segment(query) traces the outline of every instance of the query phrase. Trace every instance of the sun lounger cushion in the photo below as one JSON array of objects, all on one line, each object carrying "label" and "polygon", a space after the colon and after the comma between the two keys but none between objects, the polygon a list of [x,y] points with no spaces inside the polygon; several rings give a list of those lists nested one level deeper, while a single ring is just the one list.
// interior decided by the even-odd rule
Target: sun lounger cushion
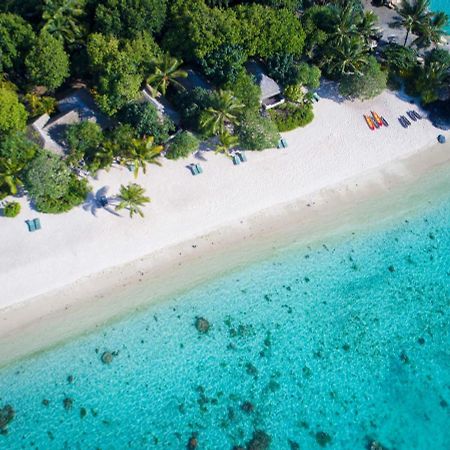
[{"label": "sun lounger cushion", "polygon": [[29,232],[33,232],[36,231],[35,223],[34,220],[27,220],[25,221],[28,227]]},{"label": "sun lounger cushion", "polygon": [[242,162],[246,162],[247,160],[246,155],[244,153],[240,152],[236,154],[238,155],[238,156]]},{"label": "sun lounger cushion", "polygon": [[203,173],[203,171],[202,167],[198,164],[195,165],[195,166],[197,170],[198,175],[199,174]]},{"label": "sun lounger cushion", "polygon": [[35,218],[33,222],[34,222],[35,228],[36,230],[40,230],[41,229],[41,225],[40,220],[39,218]]},{"label": "sun lounger cushion", "polygon": [[234,164],[235,165],[239,165],[241,161],[239,157],[237,156],[239,155],[233,155],[232,160]]},{"label": "sun lounger cushion", "polygon": [[283,138],[281,139],[281,143],[283,147],[283,148],[287,148],[288,146],[288,145],[287,141]]}]

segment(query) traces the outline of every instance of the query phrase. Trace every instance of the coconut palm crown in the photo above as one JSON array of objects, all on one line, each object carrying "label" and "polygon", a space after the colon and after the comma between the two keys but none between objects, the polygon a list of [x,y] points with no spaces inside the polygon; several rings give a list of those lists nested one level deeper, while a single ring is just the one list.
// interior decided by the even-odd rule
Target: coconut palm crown
[{"label": "coconut palm crown", "polygon": [[239,123],[238,121],[237,114],[245,107],[234,97],[232,92],[220,89],[216,94],[214,98],[213,105],[207,108],[200,116],[200,125],[202,129],[215,135],[219,135],[225,133],[227,124],[231,124],[234,125]]},{"label": "coconut palm crown", "polygon": [[118,197],[120,201],[115,208],[117,210],[128,209],[130,217],[131,218],[136,214],[144,218],[144,214],[141,208],[147,203],[151,202],[150,198],[144,195],[146,190],[141,186],[135,183],[132,183],[127,186],[121,185],[120,190]]},{"label": "coconut palm crown", "polygon": [[169,85],[171,85],[184,88],[176,78],[185,78],[189,75],[186,71],[179,69],[183,62],[175,58],[171,57],[169,53],[164,53],[161,57],[154,61],[154,66],[153,73],[147,77],[147,82],[153,92],[158,92],[165,96]]}]

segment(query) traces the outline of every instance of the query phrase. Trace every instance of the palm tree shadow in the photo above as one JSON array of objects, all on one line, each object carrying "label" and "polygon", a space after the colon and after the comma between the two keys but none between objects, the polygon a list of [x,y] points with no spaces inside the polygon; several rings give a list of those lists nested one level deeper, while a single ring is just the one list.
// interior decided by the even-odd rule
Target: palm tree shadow
[{"label": "palm tree shadow", "polygon": [[[84,211],[90,211],[92,215],[96,217],[99,210],[104,210],[113,215],[120,217],[123,217],[113,209],[111,203],[116,202],[116,198],[112,197],[107,197],[107,193],[109,189],[108,185],[98,189],[95,194],[92,192],[89,193],[83,206]],[[102,197],[107,198],[108,204],[102,207],[101,201]]]}]

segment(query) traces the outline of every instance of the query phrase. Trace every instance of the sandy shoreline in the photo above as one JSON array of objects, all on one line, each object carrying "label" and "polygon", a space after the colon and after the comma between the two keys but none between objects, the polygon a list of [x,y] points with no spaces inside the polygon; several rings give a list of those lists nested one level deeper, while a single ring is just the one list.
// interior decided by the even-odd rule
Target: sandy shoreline
[{"label": "sandy shoreline", "polygon": [[[64,215],[54,216],[35,214],[24,202],[23,213],[17,220],[1,220],[0,263],[0,324],[0,364],[64,340],[83,331],[98,326],[147,302],[148,288],[151,284],[152,301],[199,283],[226,269],[257,259],[261,252],[303,233],[307,243],[328,229],[366,223],[366,216],[373,207],[373,199],[410,183],[449,161],[449,146],[432,146],[439,131],[426,119],[413,124],[408,130],[401,129],[395,118],[412,106],[394,93],[386,92],[371,102],[341,102],[330,87],[325,86],[321,92],[323,97],[315,109],[316,119],[310,126],[285,134],[290,148],[248,154],[248,163],[235,167],[225,157],[207,152],[202,153],[204,173],[198,177],[191,177],[184,166],[195,159],[184,161],[164,161],[164,168],[150,168],[147,176],[138,178],[137,182],[146,188],[153,201],[145,210],[145,220],[118,217],[103,210],[91,212],[90,204]],[[93,183],[94,191],[110,185],[109,195],[116,194],[119,184],[134,180],[124,168],[114,168],[108,173],[101,173]],[[372,109],[382,114],[392,123],[389,128],[371,132],[362,119],[362,114]],[[43,229],[37,233],[27,233],[23,219],[40,216]],[[120,301],[126,295],[127,305]]]},{"label": "sandy shoreline", "polygon": [[49,293],[0,311],[0,367],[20,358],[60,344],[78,335],[94,330],[123,316],[174,296],[221,274],[233,271],[294,244],[308,246],[322,245],[325,239],[329,243],[346,235],[380,225],[386,220],[409,216],[431,201],[450,193],[450,145],[432,147],[423,152],[346,181],[330,189],[325,189],[309,197],[275,207],[193,239],[153,253],[123,266],[109,269]]}]

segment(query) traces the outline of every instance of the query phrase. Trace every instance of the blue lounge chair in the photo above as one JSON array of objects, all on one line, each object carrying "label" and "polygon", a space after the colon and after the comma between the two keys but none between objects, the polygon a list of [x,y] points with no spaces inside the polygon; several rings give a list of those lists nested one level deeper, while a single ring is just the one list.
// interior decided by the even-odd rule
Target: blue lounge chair
[{"label": "blue lounge chair", "polygon": [[41,225],[40,220],[39,218],[35,218],[33,221],[35,226],[35,230],[39,230],[41,229]]},{"label": "blue lounge chair", "polygon": [[195,168],[196,168],[198,174],[204,173],[203,172],[203,170],[201,166],[199,165],[201,164],[195,164]]},{"label": "blue lounge chair", "polygon": [[191,164],[188,166],[193,176],[199,175],[198,174],[198,172],[196,167],[195,164]]},{"label": "blue lounge chair", "polygon": [[236,154],[232,156],[232,160],[234,165],[239,165],[241,161],[238,155],[237,156]]},{"label": "blue lounge chair", "polygon": [[247,162],[247,159],[245,153],[241,152],[238,152],[237,154],[241,161],[243,162]]},{"label": "blue lounge chair", "polygon": [[288,143],[287,143],[286,139],[282,138],[281,140],[281,144],[283,148],[287,148],[288,147]]},{"label": "blue lounge chair", "polygon": [[28,231],[31,232],[32,232],[36,231],[36,227],[35,222],[34,220],[27,220],[25,221],[28,227]]},{"label": "blue lounge chair", "polygon": [[313,92],[313,97],[316,102],[319,102],[320,98],[319,95],[315,92],[314,94]]},{"label": "blue lounge chair", "polygon": [[278,142],[277,147],[278,149],[283,148],[282,140],[280,139]]}]

